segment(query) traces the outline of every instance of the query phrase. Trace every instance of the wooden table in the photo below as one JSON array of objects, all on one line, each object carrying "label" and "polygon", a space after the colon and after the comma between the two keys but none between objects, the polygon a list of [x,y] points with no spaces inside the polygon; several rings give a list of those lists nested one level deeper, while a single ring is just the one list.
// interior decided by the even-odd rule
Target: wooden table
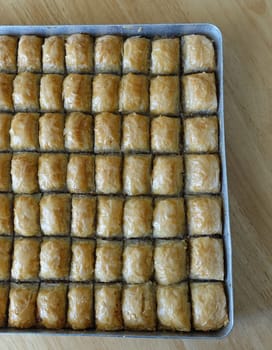
[{"label": "wooden table", "polygon": [[151,350],[176,349],[271,349],[272,345],[272,168],[272,38],[271,30],[272,18],[272,0],[265,0],[198,0],[140,0],[82,1],[26,0],[16,1],[0,0],[0,24],[81,24],[117,23],[204,22],[210,22],[219,26],[223,32],[225,59],[225,107],[229,186],[231,210],[231,221],[233,244],[235,296],[235,328],[228,338],[216,341],[195,341],[147,340],[77,337],[21,336],[0,336],[0,349],[86,349],[147,349]]}]

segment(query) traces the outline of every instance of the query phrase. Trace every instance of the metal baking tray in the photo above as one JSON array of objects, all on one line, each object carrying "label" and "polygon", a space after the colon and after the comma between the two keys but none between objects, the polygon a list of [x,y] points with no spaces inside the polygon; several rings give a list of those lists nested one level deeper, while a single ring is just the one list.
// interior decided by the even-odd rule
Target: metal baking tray
[{"label": "metal baking tray", "polygon": [[215,25],[206,23],[194,23],[192,24],[140,24],[118,25],[69,25],[29,26],[0,26],[0,35],[13,35],[18,36],[26,34],[31,34],[43,36],[60,35],[69,35],[75,33],[87,33],[94,36],[109,34],[121,35],[126,37],[138,35],[149,37],[163,36],[167,37],[176,36],[180,36],[188,34],[204,34],[213,40],[215,46],[217,58],[217,68],[216,73],[217,77],[218,99],[218,113],[220,132],[220,137],[219,152],[221,159],[221,178],[222,184],[221,191],[221,195],[223,202],[223,237],[225,249],[225,288],[227,299],[229,318],[229,322],[227,326],[217,331],[204,332],[194,331],[186,333],[164,331],[142,332],[121,331],[115,332],[101,332],[93,330],[79,331],[75,331],[67,329],[59,330],[37,329],[30,329],[22,330],[10,328],[0,328],[0,333],[5,334],[32,334],[98,336],[101,337],[108,336],[115,337],[156,338],[181,339],[195,339],[220,338],[228,335],[233,328],[234,320],[233,286],[232,277],[232,254],[229,209],[225,143],[224,120],[223,67],[223,44],[222,35],[219,29]]}]

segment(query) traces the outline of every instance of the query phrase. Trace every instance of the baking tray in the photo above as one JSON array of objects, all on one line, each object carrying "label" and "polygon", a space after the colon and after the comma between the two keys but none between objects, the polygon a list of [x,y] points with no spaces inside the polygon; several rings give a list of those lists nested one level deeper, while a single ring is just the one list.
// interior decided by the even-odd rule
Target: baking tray
[{"label": "baking tray", "polygon": [[232,273],[232,254],[230,224],[226,160],[224,121],[223,70],[223,43],[221,31],[214,25],[206,23],[195,23],[193,24],[140,24],[118,25],[61,25],[39,26],[0,26],[0,35],[13,35],[18,36],[26,34],[33,34],[42,36],[61,35],[69,35],[75,33],[87,33],[94,36],[98,36],[106,34],[115,34],[125,36],[133,36],[138,35],[149,37],[164,36],[168,37],[175,36],[180,36],[188,34],[203,34],[209,37],[213,40],[215,46],[217,57],[217,68],[216,68],[218,95],[218,113],[220,132],[220,137],[219,152],[221,159],[221,178],[222,184],[221,191],[221,195],[223,202],[223,237],[225,249],[225,287],[227,298],[229,318],[229,322],[227,326],[217,331],[204,332],[194,331],[186,333],[164,331],[146,332],[125,331],[111,332],[101,332],[93,330],[81,331],[65,330],[31,329],[21,330],[10,328],[4,328],[0,329],[0,333],[17,334],[22,334],[26,333],[30,334],[65,335],[98,336],[122,337],[151,338],[186,339],[195,339],[220,338],[228,335],[233,328],[234,320],[233,290]]}]

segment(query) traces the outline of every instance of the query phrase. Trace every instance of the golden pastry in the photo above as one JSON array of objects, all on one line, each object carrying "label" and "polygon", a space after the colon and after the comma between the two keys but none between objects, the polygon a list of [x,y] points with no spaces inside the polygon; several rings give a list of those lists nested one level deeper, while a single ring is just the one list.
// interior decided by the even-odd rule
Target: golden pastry
[{"label": "golden pastry", "polygon": [[193,316],[193,326],[196,330],[205,331],[216,330],[226,326],[229,321],[228,317],[227,308],[226,295],[225,297],[224,287],[223,283],[219,282],[213,283],[191,283],[192,314]]},{"label": "golden pastry", "polygon": [[125,40],[123,50],[124,50],[123,55],[123,73],[133,72],[140,73],[148,73],[149,67],[150,44],[150,40],[146,38],[142,37],[130,37]]},{"label": "golden pastry", "polygon": [[120,77],[116,75],[108,74],[99,74],[94,77],[93,82],[92,108],[93,113],[108,112],[114,112],[118,110],[119,87]]},{"label": "golden pastry", "polygon": [[51,238],[49,239],[44,239],[41,245],[40,258],[40,278],[48,280],[59,279],[66,279],[69,277],[70,253],[70,245],[69,240],[60,238]]},{"label": "golden pastry", "polygon": [[177,283],[187,278],[187,243],[183,240],[157,240],[154,252],[154,260],[155,276],[156,280],[159,284],[166,285]]},{"label": "golden pastry", "polygon": [[89,328],[93,326],[93,285],[83,284],[70,284],[69,288],[68,297],[68,303],[67,320],[68,324],[72,329],[77,330],[81,330]]},{"label": "golden pastry", "polygon": [[98,240],[97,243],[96,252],[95,275],[95,279],[100,282],[114,282],[120,280],[122,276],[122,243],[118,241],[112,241]]},{"label": "golden pastry", "polygon": [[12,196],[8,194],[0,194],[0,234],[3,235],[11,235],[13,231],[12,212]]},{"label": "golden pastry", "polygon": [[70,74],[65,77],[63,84],[63,93],[62,91],[64,102],[64,107],[67,112],[77,111],[84,112],[91,112],[91,75],[74,74]]},{"label": "golden pastry", "polygon": [[112,113],[105,112],[97,115],[96,114],[95,121],[94,133],[95,137],[95,144],[94,146],[95,152],[111,152],[120,151],[120,130],[121,120],[119,115],[112,114]]},{"label": "golden pastry", "polygon": [[70,195],[66,194],[48,194],[43,196],[40,201],[40,224],[44,235],[68,235],[70,228]]},{"label": "golden pastry", "polygon": [[204,154],[200,155],[185,155],[186,181],[185,189],[187,193],[219,193],[220,189],[220,163],[218,154]]},{"label": "golden pastry", "polygon": [[151,72],[156,75],[161,74],[179,74],[180,52],[180,40],[177,38],[163,38],[161,39],[157,39],[152,42],[151,65]]},{"label": "golden pastry", "polygon": [[16,76],[13,82],[13,91],[12,95],[14,107],[15,111],[20,111],[39,112],[39,87],[40,75],[28,72],[24,72],[17,75]]},{"label": "golden pastry", "polygon": [[123,180],[124,192],[129,195],[133,195],[146,194],[150,193],[151,181],[151,155],[129,155],[124,157]]},{"label": "golden pastry", "polygon": [[164,329],[168,329],[174,331],[183,331],[187,332],[191,330],[191,310],[190,303],[188,297],[188,286],[186,282],[181,284],[172,286],[157,286],[157,314],[160,324],[160,328]]},{"label": "golden pastry", "polygon": [[63,77],[62,75],[52,74],[47,74],[42,76],[40,83],[40,107],[42,111],[47,112],[60,112],[63,110],[62,93],[62,87]]},{"label": "golden pastry", "polygon": [[10,238],[0,237],[0,280],[8,280],[10,276],[11,257],[12,243],[11,239]]},{"label": "golden pastry", "polygon": [[63,74],[64,72],[64,41],[63,37],[59,36],[50,36],[44,39],[44,43],[42,47],[42,51],[43,55],[42,54],[43,72],[46,73],[56,73]]},{"label": "golden pastry", "polygon": [[178,115],[180,110],[179,105],[180,105],[179,100],[179,80],[177,76],[157,76],[151,80],[150,89],[150,110],[151,114],[160,115],[160,114],[173,115]]},{"label": "golden pastry", "polygon": [[182,191],[183,185],[183,156],[156,156],[153,163],[152,184],[152,190],[154,194],[163,195],[173,195],[178,194]]},{"label": "golden pastry", "polygon": [[185,219],[184,202],[183,198],[169,198],[165,199],[157,199],[155,202],[155,207],[153,217],[153,233],[154,237],[159,238],[171,238],[181,236],[185,234]]},{"label": "golden pastry", "polygon": [[57,113],[47,113],[39,118],[39,142],[41,151],[64,151],[64,115]]},{"label": "golden pastry", "polygon": [[98,236],[106,238],[111,238],[118,237],[122,236],[122,231],[123,209],[123,199],[114,197],[98,197],[97,222],[97,229],[96,231]]},{"label": "golden pastry", "polygon": [[72,214],[71,235],[73,236],[85,238],[94,236],[95,230],[96,204],[96,198],[87,196],[73,196],[72,201]]},{"label": "golden pastry", "polygon": [[35,196],[31,195],[17,195],[14,200],[14,230],[17,235],[28,236],[36,236],[40,234],[40,213],[39,206],[40,196],[38,195]]},{"label": "golden pastry", "polygon": [[220,239],[208,237],[201,237],[199,238],[195,238],[190,240],[190,253],[191,257],[190,266],[190,277],[194,279],[203,279],[224,280],[224,262],[223,241]]},{"label": "golden pastry", "polygon": [[112,35],[106,35],[96,38],[95,45],[95,55],[94,59],[95,63],[95,71],[102,73],[108,72],[109,73],[120,73],[121,67],[122,43],[123,41],[121,37]]},{"label": "golden pastry", "polygon": [[13,102],[12,97],[13,85],[14,75],[2,73],[0,73],[0,110],[8,112],[13,111]]},{"label": "golden pastry", "polygon": [[127,238],[136,238],[150,236],[152,232],[152,217],[153,213],[152,200],[151,198],[142,197],[131,197],[126,200],[124,207],[123,227],[124,231],[124,236]]},{"label": "golden pastry", "polygon": [[97,330],[108,331],[121,330],[123,327],[122,315],[121,306],[121,285],[117,284],[104,284],[100,285],[95,285],[95,321]]},{"label": "golden pastry", "polygon": [[66,63],[66,68],[68,73],[72,72],[83,73],[91,73],[93,70],[93,58],[94,52],[93,43],[93,39],[90,35],[86,34],[73,34],[67,37],[65,45],[66,53],[65,59]]},{"label": "golden pastry", "polygon": [[123,277],[126,283],[142,283],[146,282],[150,280],[153,273],[153,247],[151,242],[139,241],[128,241],[124,249],[123,256]]},{"label": "golden pastry", "polygon": [[11,178],[10,174],[11,166],[11,154],[7,153],[0,153],[0,191],[2,192],[6,192],[10,191],[11,187]]},{"label": "golden pastry", "polygon": [[70,155],[67,170],[67,187],[69,192],[74,193],[88,193],[94,191],[94,156],[90,155],[75,155]]},{"label": "golden pastry", "polygon": [[123,123],[122,145],[122,149],[126,152],[127,151],[142,151],[144,152],[149,151],[150,146],[149,145],[149,118],[145,116],[134,113],[130,114],[131,115],[124,116]]},{"label": "golden pastry", "polygon": [[181,139],[181,122],[179,118],[174,118],[170,117],[160,116],[152,120],[151,127],[151,147],[153,152],[166,153],[177,153],[180,151]]},{"label": "golden pastry", "polygon": [[4,35],[0,35],[0,72],[15,73],[17,68],[16,65],[17,43],[18,39],[16,37]]},{"label": "golden pastry", "polygon": [[20,37],[18,45],[18,54],[17,52],[18,57],[17,62],[18,68],[18,72],[28,71],[31,72],[41,72],[41,56],[43,39],[37,36],[31,35],[24,35]]},{"label": "golden pastry", "polygon": [[118,155],[110,155],[106,156],[104,155],[96,156],[95,162],[96,164],[96,191],[100,193],[110,194],[111,193],[117,193],[121,192],[122,187],[121,180],[121,164],[122,158]]},{"label": "golden pastry", "polygon": [[38,123],[39,115],[34,113],[17,113],[12,119],[9,134],[10,132],[10,144],[11,148],[15,151],[28,150],[37,150],[39,146],[38,137]]},{"label": "golden pastry", "polygon": [[9,291],[9,285],[7,284],[1,284],[0,287],[0,327],[4,327],[6,323],[6,316],[8,307]]},{"label": "golden pastry", "polygon": [[124,287],[122,299],[122,311],[124,323],[125,328],[129,330],[135,330],[154,331],[156,327],[156,314],[155,297],[152,283],[145,284],[128,285]]},{"label": "golden pastry", "polygon": [[121,81],[120,87],[119,106],[119,110],[122,112],[129,112],[127,113],[133,112],[144,113],[148,111],[149,103],[149,92],[148,88],[149,84],[147,76],[143,75],[139,75],[128,73],[127,75],[123,75]]},{"label": "golden pastry", "polygon": [[[0,151],[6,151],[10,149],[10,141],[9,132],[11,121],[12,118],[10,114],[2,113],[0,113]],[[1,40],[1,36],[0,35],[0,40]],[[1,180],[0,182],[1,184]]]},{"label": "golden pastry", "polygon": [[64,131],[65,141],[65,147],[68,151],[73,152],[83,152],[87,151],[88,152],[92,151],[93,143],[92,128],[93,130],[93,120],[91,116],[79,112],[75,112],[69,114],[66,119],[65,127]]},{"label": "golden pastry", "polygon": [[88,281],[93,279],[94,271],[94,259],[95,241],[89,240],[73,240],[72,247],[72,254],[70,274],[70,280],[75,281]]}]

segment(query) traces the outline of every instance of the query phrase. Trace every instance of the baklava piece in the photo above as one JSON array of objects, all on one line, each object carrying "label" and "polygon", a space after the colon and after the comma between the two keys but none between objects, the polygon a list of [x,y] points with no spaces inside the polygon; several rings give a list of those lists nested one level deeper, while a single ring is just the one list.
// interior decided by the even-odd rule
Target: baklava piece
[{"label": "baklava piece", "polygon": [[95,71],[101,73],[120,73],[121,67],[122,46],[123,42],[122,38],[118,36],[110,35],[106,35],[97,38],[95,44]]},{"label": "baklava piece", "polygon": [[228,317],[227,308],[227,304],[225,292],[223,283],[219,282],[213,283],[191,283],[191,294],[192,306],[193,326],[195,330],[205,331],[216,330],[226,326],[229,321]]},{"label": "baklava piece", "polygon": [[67,169],[67,187],[69,192],[74,193],[88,193],[94,191],[94,156],[90,155],[75,155],[75,154],[70,156],[70,157]]},{"label": "baklava piece", "polygon": [[11,178],[10,174],[11,166],[11,154],[7,153],[0,153],[0,191],[3,192],[9,192],[11,188]]},{"label": "baklava piece", "polygon": [[108,331],[121,330],[123,327],[122,314],[121,297],[121,293],[122,289],[120,284],[104,284],[100,285],[95,285],[95,317],[96,329],[102,331]]},{"label": "baklava piece", "polygon": [[13,151],[19,151],[26,150],[30,151],[33,150],[37,150],[39,146],[38,137],[38,123],[39,115],[34,113],[16,113],[11,122],[10,132],[10,145]]},{"label": "baklava piece", "polygon": [[152,120],[151,127],[151,147],[153,152],[162,153],[177,153],[180,151],[181,137],[180,139],[181,126],[181,122],[179,118],[174,118],[170,117],[160,116]]},{"label": "baklava piece", "polygon": [[13,155],[11,166],[12,188],[15,193],[23,193],[32,194],[38,191],[38,153],[17,153]]},{"label": "baklava piece", "polygon": [[40,326],[50,329],[60,329],[65,327],[66,321],[66,302],[67,286],[63,284],[41,284],[38,294],[37,299],[37,319]]},{"label": "baklava piece", "polygon": [[93,120],[91,116],[79,112],[75,112],[69,114],[66,119],[65,127],[64,131],[65,141],[65,148],[70,152],[88,152],[92,151],[93,145],[93,138],[92,134],[93,124]]},{"label": "baklava piece", "polygon": [[10,276],[11,258],[12,242],[10,238],[0,237],[0,280],[8,280]]},{"label": "baklava piece", "polygon": [[3,235],[12,235],[13,230],[12,213],[12,196],[7,194],[0,194],[0,234]]},{"label": "baklava piece", "polygon": [[95,275],[95,279],[100,282],[114,282],[120,280],[122,276],[122,243],[118,241],[112,241],[98,240],[97,243],[96,252]]},{"label": "baklava piece", "polygon": [[95,128],[94,126],[95,143],[94,148],[95,152],[111,152],[120,151],[120,129],[121,121],[120,116],[110,113],[105,112],[100,114],[95,117]]},{"label": "baklava piece", "polygon": [[74,74],[70,74],[65,77],[63,84],[63,93],[62,91],[64,102],[64,107],[67,112],[77,111],[84,112],[91,112],[91,75]]},{"label": "baklava piece", "polygon": [[70,257],[70,245],[69,240],[60,238],[49,238],[51,239],[46,239],[42,242],[41,246],[40,257],[40,279],[51,280],[66,279],[69,277]]},{"label": "baklava piece", "polygon": [[185,188],[187,193],[219,193],[220,189],[220,165],[219,156],[216,154],[208,154],[204,155],[185,155],[186,180],[186,184]]},{"label": "baklava piece", "polygon": [[11,36],[1,35],[0,38],[0,72],[15,73],[16,71],[16,61],[17,47],[17,43],[18,39],[15,37]]},{"label": "baklava piece", "polygon": [[64,151],[64,117],[62,114],[54,113],[47,113],[39,118],[39,142],[41,151]]},{"label": "baklava piece", "polygon": [[60,112],[63,110],[62,93],[62,87],[63,77],[62,75],[52,74],[46,74],[48,75],[43,75],[40,82],[40,107],[42,111],[47,112]]},{"label": "baklava piece", "polygon": [[69,288],[68,297],[68,303],[67,320],[68,324],[72,329],[77,330],[82,330],[90,328],[93,326],[93,286],[88,284],[70,284]]},{"label": "baklava piece", "polygon": [[190,114],[195,113],[215,113],[217,110],[217,101],[216,84],[215,77],[214,73],[206,73],[204,72],[195,74],[183,76],[182,78],[183,98],[182,96],[183,104],[183,111]]},{"label": "baklava piece", "polygon": [[123,227],[124,231],[124,236],[127,238],[137,238],[150,236],[152,233],[152,217],[153,213],[152,200],[151,198],[142,197],[133,197],[135,198],[130,198],[126,200],[124,207]]},{"label": "baklava piece", "polygon": [[190,303],[188,297],[188,286],[186,282],[181,284],[172,286],[158,286],[156,295],[157,297],[157,314],[159,322],[160,328],[165,330],[178,331],[188,332],[191,328],[191,310]]},{"label": "baklava piece", "polygon": [[156,316],[155,295],[152,283],[146,283],[148,284],[134,285],[128,285],[124,287],[122,299],[122,312],[124,323],[125,328],[129,330],[133,330],[154,331],[156,327]]},{"label": "baklava piece", "polygon": [[8,307],[9,291],[9,285],[7,284],[0,284],[0,327],[4,327],[6,325],[7,311]]},{"label": "baklava piece", "polygon": [[97,156],[95,161],[96,165],[96,191],[99,193],[103,193],[108,194],[113,193],[117,193],[121,192],[122,187],[121,178],[121,166],[122,158],[118,155],[111,155],[107,156],[101,155],[102,156]]},{"label": "baklava piece", "polygon": [[151,181],[151,155],[129,155],[124,158],[123,180],[124,192],[129,195],[133,195],[146,194],[150,193]]},{"label": "baklava piece", "polygon": [[153,247],[151,242],[139,241],[127,241],[123,254],[123,277],[126,283],[144,283],[150,280],[153,273]]},{"label": "baklava piece", "polygon": [[152,190],[154,194],[163,195],[175,195],[179,194],[182,190],[183,186],[183,160],[182,156],[156,156],[153,163],[152,184]]},{"label": "baklava piece", "polygon": [[179,104],[180,106],[179,99],[179,78],[176,76],[159,76],[151,79],[150,90],[150,110],[151,114],[159,115],[162,114],[171,115],[175,115],[179,114]]},{"label": "baklava piece", "polygon": [[73,196],[72,201],[72,215],[71,234],[72,236],[84,238],[91,237],[94,235],[95,231],[96,204],[96,197],[78,196]]},{"label": "baklava piece", "polygon": [[171,238],[183,236],[185,233],[185,217],[184,202],[183,198],[170,198],[166,199],[157,199],[155,202],[155,207],[153,217],[153,233],[154,237],[159,238]]},{"label": "baklava piece", "polygon": [[152,42],[151,65],[151,72],[156,75],[165,74],[179,74],[180,52],[180,40],[177,38],[163,38],[161,39],[157,39]]},{"label": "baklava piece", "polygon": [[0,73],[0,110],[3,111],[8,112],[13,111],[13,102],[12,97],[13,85],[14,75],[2,73]]},{"label": "baklava piece", "polygon": [[34,239],[28,238],[24,238],[22,239],[17,239],[14,241],[13,256],[13,260],[12,264],[11,275],[12,279],[23,281],[29,281],[38,279],[39,269],[39,264],[40,242]]},{"label": "baklava piece", "polygon": [[116,75],[106,74],[99,74],[94,77],[93,82],[92,108],[93,113],[108,112],[116,112],[118,109],[119,87],[120,77]]},{"label": "baklava piece", "polygon": [[39,184],[40,188],[43,192],[50,191],[61,191],[65,190],[66,186],[67,157],[67,155],[63,154],[48,153],[40,154],[39,161],[39,168],[38,172]]},{"label": "baklava piece", "polygon": [[39,112],[39,87],[40,75],[27,72],[24,72],[17,75],[16,76],[13,82],[13,93],[12,95],[14,106],[15,111],[20,111]]},{"label": "baklava piece", "polygon": [[157,240],[154,252],[154,259],[155,277],[157,282],[162,285],[167,285],[175,283],[178,283],[187,278],[187,255],[186,257],[187,245],[184,240]]},{"label": "baklava piece", "polygon": [[150,148],[149,143],[150,136],[149,135],[149,117],[133,113],[124,117],[123,122],[122,148],[125,152],[129,151],[144,152],[148,152]]},{"label": "baklava piece", "polygon": [[8,326],[21,329],[34,327],[36,324],[36,300],[38,292],[38,285],[34,284],[12,284],[10,289],[9,298]]},{"label": "baklava piece", "polygon": [[224,280],[224,260],[223,243],[222,239],[213,238],[209,237],[201,237],[199,238],[194,238],[190,240],[190,253],[191,257],[190,266],[190,277],[193,279],[201,279]]},{"label": "baklava piece", "polygon": [[42,55],[43,71],[45,73],[54,73],[63,74],[64,72],[64,39],[60,36],[51,36],[44,39],[44,43],[42,47],[43,57]]},{"label": "baklava piece", "polygon": [[17,195],[14,200],[14,230],[17,235],[28,236],[36,236],[40,234],[40,213],[39,204],[40,198],[37,194],[36,196],[30,195]]},{"label": "baklava piece", "polygon": [[[10,149],[10,140],[9,133],[11,121],[12,118],[10,114],[2,113],[0,113],[0,151],[6,151]],[[0,38],[1,40],[1,35]],[[0,182],[1,184],[1,180]]]},{"label": "baklava piece", "polygon": [[183,67],[184,73],[190,73],[198,71],[208,71],[215,70],[216,66],[215,59],[215,53],[212,41],[204,35],[187,35],[183,37],[182,47],[183,63]]},{"label": "baklava piece", "polygon": [[150,40],[146,38],[142,37],[130,37],[125,40],[123,50],[124,50],[123,55],[123,72],[126,73],[130,72],[141,73],[145,74],[148,73],[149,67],[150,44]]},{"label": "baklava piece", "polygon": [[214,196],[198,197],[192,196],[187,199],[187,214],[188,226],[189,234],[193,236],[196,235],[203,235],[222,234],[222,201],[220,197]]},{"label": "baklava piece", "polygon": [[216,116],[210,117],[200,117],[190,118],[184,119],[184,143],[185,151],[190,153],[199,152],[218,152],[218,121]]},{"label": "baklava piece", "polygon": [[148,91],[149,84],[148,77],[143,75],[139,75],[128,73],[127,75],[123,75],[120,86],[119,107],[120,112],[129,112],[127,113],[133,112],[144,113],[148,111],[149,105],[149,89]]},{"label": "baklava piece", "polygon": [[32,35],[24,35],[20,37],[18,45],[18,57],[17,62],[18,68],[18,72],[28,71],[31,72],[40,72],[42,67],[41,63],[41,59],[42,47],[43,39],[39,37]]},{"label": "baklava piece", "polygon": [[71,261],[70,280],[75,281],[88,281],[93,279],[94,271],[94,260],[95,242],[91,240],[73,240],[72,247],[72,257]]},{"label": "baklava piece", "polygon": [[46,235],[68,235],[70,228],[70,195],[66,194],[48,194],[43,196],[40,201],[40,222],[41,228],[45,236]]},{"label": "baklava piece", "polygon": [[123,209],[123,201],[121,198],[111,197],[99,197],[98,200],[97,231],[97,235],[101,237],[107,238],[122,237],[122,231]]},{"label": "baklava piece", "polygon": [[91,73],[93,70],[93,54],[94,56],[93,49],[94,51],[93,44],[93,39],[90,35],[86,34],[74,34],[67,37],[65,45],[66,53],[65,59],[66,63],[66,68],[68,73],[72,72],[81,73]]}]

